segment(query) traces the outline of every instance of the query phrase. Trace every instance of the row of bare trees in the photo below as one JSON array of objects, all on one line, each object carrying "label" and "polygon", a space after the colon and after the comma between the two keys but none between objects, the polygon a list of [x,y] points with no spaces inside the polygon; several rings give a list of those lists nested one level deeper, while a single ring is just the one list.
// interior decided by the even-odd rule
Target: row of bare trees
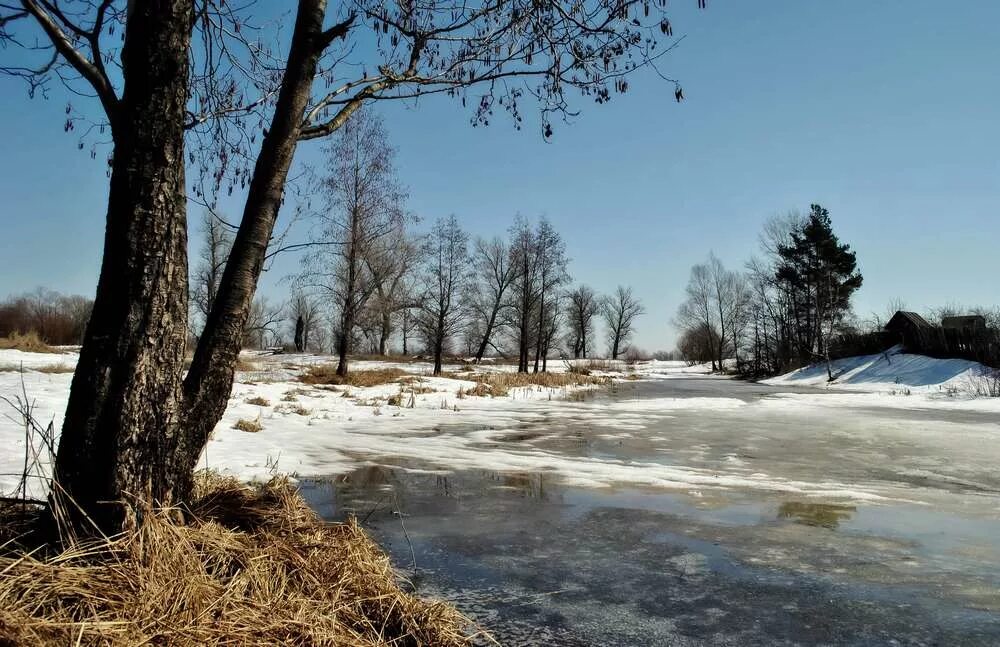
[{"label": "row of bare trees", "polygon": [[[440,372],[444,356],[458,352],[478,362],[488,355],[517,356],[520,371],[546,371],[549,356],[586,357],[592,352],[597,320],[604,320],[609,352],[615,359],[627,351],[642,306],[629,289],[622,287],[611,297],[600,297],[586,285],[570,289],[565,242],[549,221],[516,218],[506,237],[471,238],[454,215],[436,220],[424,233],[416,233],[417,218],[406,210],[407,191],[397,176],[394,151],[381,118],[366,109],[352,115],[326,150],[326,168],[315,178],[311,197],[318,205],[306,212],[311,224],[307,241],[280,247],[285,250],[304,250],[300,270],[292,279],[292,295],[287,305],[269,304],[263,297],[254,299],[242,331],[244,345],[262,347],[282,345],[290,330],[297,350],[329,351],[338,355],[338,373],[347,374],[351,353],[387,355],[393,342],[400,342],[404,356],[416,347],[434,359],[435,372]],[[224,219],[207,209],[201,227],[201,252],[192,274],[192,332],[195,337],[214,307],[221,273],[234,243],[231,228]]]}]

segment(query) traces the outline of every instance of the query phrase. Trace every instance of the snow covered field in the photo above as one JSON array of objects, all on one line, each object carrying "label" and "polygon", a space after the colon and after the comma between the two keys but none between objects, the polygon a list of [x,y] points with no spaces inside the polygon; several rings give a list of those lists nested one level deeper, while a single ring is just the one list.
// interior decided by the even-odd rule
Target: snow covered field
[{"label": "snow covered field", "polygon": [[[727,378],[706,376],[705,368],[674,362],[645,362],[629,368],[623,364],[604,367],[614,386],[588,387],[599,392],[627,391],[636,385],[668,380],[679,387],[689,382],[720,387],[704,393],[672,392],[668,396],[588,398],[576,388],[521,387],[499,397],[465,395],[477,383],[460,377],[461,366],[448,366],[449,377],[432,377],[425,363],[355,362],[351,369],[395,368],[408,373],[403,379],[372,387],[309,385],[297,380],[307,366],[331,361],[316,355],[246,355],[252,369],[239,373],[228,408],[202,458],[201,466],[251,479],[263,479],[279,471],[299,477],[325,477],[344,473],[359,466],[384,464],[437,473],[474,469],[514,473],[549,473],[568,485],[599,487],[626,485],[686,491],[737,490],[793,493],[818,498],[854,501],[876,501],[907,496],[821,473],[799,472],[761,461],[754,464],[734,453],[716,463],[685,459],[676,441],[688,437],[692,452],[704,447],[719,429],[735,436],[757,424],[781,429],[790,415],[813,420],[821,430],[824,417],[837,412],[864,425],[870,409],[981,413],[1000,411],[1000,399],[969,398],[960,383],[978,369],[971,362],[892,354],[842,360],[835,365],[839,379],[828,385],[824,366],[805,369],[768,381],[770,388],[758,398],[734,397]],[[0,359],[0,392],[9,397],[21,393],[22,379],[38,420],[60,426],[72,373],[65,372],[77,359],[72,352],[56,355],[3,350]],[[950,453],[998,439],[996,426],[957,431],[944,419],[934,426],[903,430],[931,445],[948,445]],[[0,421],[0,440],[7,449],[0,460],[0,491],[11,491],[20,473],[24,450],[23,428],[10,409]],[[568,425],[599,430],[597,441],[637,447],[633,455],[623,457],[617,452],[583,454],[566,449],[558,438]],[[902,422],[868,424],[872,443],[898,441]],[[651,430],[656,422],[672,419],[684,429],[668,436]],[[544,429],[524,442],[509,442],[527,427]],[[240,420],[261,425],[255,434],[234,428]],[[514,371],[514,366],[486,364],[475,371]],[[710,432],[697,436],[708,420],[717,426]],[[549,370],[565,371],[565,362],[552,362]]]}]

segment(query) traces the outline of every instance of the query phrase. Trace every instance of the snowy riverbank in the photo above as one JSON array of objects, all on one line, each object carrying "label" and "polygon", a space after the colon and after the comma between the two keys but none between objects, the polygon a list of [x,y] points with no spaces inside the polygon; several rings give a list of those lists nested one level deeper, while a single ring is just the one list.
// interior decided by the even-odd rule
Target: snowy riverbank
[{"label": "snowy riverbank", "polygon": [[[773,465],[764,470],[736,452],[725,453],[717,461],[687,460],[690,453],[715,451],[711,435],[717,428],[739,440],[755,423],[772,430],[802,419],[822,430],[832,410],[900,409],[936,409],[947,415],[1000,411],[1000,399],[971,398],[956,386],[974,367],[952,361],[898,355],[855,358],[836,363],[840,379],[828,385],[824,366],[812,367],[768,381],[768,387],[742,387],[725,377],[705,375],[707,369],[671,362],[593,364],[592,373],[612,377],[610,384],[585,387],[516,387],[498,396],[478,395],[476,374],[514,372],[513,365],[446,366],[446,377],[431,377],[428,363],[355,361],[353,370],[396,369],[400,374],[386,383],[369,386],[308,385],[298,378],[312,366],[329,362],[330,357],[294,354],[270,356],[246,355],[226,411],[202,457],[201,466],[257,481],[278,472],[301,477],[331,477],[367,465],[392,465],[419,472],[445,473],[467,469],[507,473],[547,473],[565,484],[590,487],[632,486],[679,490],[699,496],[705,490],[768,491],[839,500],[879,500],[876,490],[812,474],[778,476]],[[69,390],[75,353],[52,355],[0,350],[0,394],[10,397],[25,391],[34,405],[35,419],[59,429]],[[10,493],[20,476],[24,455],[24,432],[13,411],[6,408],[0,420],[0,440],[7,449],[0,458],[0,492]],[[867,426],[872,437],[896,433],[897,423]],[[581,392],[588,389],[616,393],[615,397],[594,399]],[[665,448],[686,435],[692,438],[682,448]],[[551,362],[550,371],[567,371],[567,363]],[[953,431],[948,442],[960,442]]]}]

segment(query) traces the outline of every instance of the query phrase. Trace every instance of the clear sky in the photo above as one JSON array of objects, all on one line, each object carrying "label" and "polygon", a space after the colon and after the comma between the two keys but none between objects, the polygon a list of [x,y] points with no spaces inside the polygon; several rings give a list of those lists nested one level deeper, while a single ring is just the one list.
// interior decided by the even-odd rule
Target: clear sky
[{"label": "clear sky", "polygon": [[[682,296],[690,266],[714,251],[730,267],[740,266],[756,249],[759,227],[768,217],[819,202],[830,210],[836,232],[857,251],[865,283],[854,304],[859,315],[881,310],[896,296],[915,309],[947,303],[1000,303],[997,254],[1000,241],[1000,3],[992,0],[941,1],[709,0],[708,11],[698,11],[694,0],[671,3],[675,33],[688,35],[663,68],[683,83],[687,102],[675,104],[672,87],[647,74],[633,80],[631,92],[604,106],[578,101],[583,113],[570,125],[555,123],[555,138],[543,142],[533,117],[520,133],[501,117],[487,129],[472,128],[462,107],[444,98],[382,108],[398,154],[400,177],[410,188],[410,208],[427,220],[454,212],[474,235],[504,234],[514,215],[547,216],[565,236],[575,278],[603,292],[619,283],[632,285],[649,310],[639,323],[638,345],[649,350],[672,347],[676,336],[669,322]],[[49,100],[28,100],[22,84],[0,77],[0,262],[0,296],[41,286],[92,296],[101,252],[107,181],[104,161],[93,161],[62,130],[66,97],[55,90]],[[265,277],[262,292],[280,299],[285,289],[278,279],[297,267],[295,259],[284,259]],[[302,160],[316,159],[320,145],[309,143],[300,150]]]}]

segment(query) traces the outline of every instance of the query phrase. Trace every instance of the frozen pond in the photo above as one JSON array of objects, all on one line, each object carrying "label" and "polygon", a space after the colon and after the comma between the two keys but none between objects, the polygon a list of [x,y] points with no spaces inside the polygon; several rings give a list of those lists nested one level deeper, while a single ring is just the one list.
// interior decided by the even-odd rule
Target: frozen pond
[{"label": "frozen pond", "polygon": [[[444,596],[492,630],[502,644],[603,645],[771,645],[775,644],[920,645],[1000,645],[1000,428],[996,416],[955,407],[912,408],[904,395],[891,399],[772,388],[704,376],[642,381],[582,402],[530,410],[483,435],[481,427],[457,422],[436,427],[432,433],[467,438],[462,451],[532,456],[533,471],[448,469],[449,457],[360,455],[358,468],[327,481],[304,482],[303,490],[322,515],[334,519],[355,513],[389,549],[397,565],[423,594]],[[612,466],[629,481],[587,488],[566,474],[573,464],[585,469],[594,464]],[[634,474],[657,473],[648,484]]]}]

